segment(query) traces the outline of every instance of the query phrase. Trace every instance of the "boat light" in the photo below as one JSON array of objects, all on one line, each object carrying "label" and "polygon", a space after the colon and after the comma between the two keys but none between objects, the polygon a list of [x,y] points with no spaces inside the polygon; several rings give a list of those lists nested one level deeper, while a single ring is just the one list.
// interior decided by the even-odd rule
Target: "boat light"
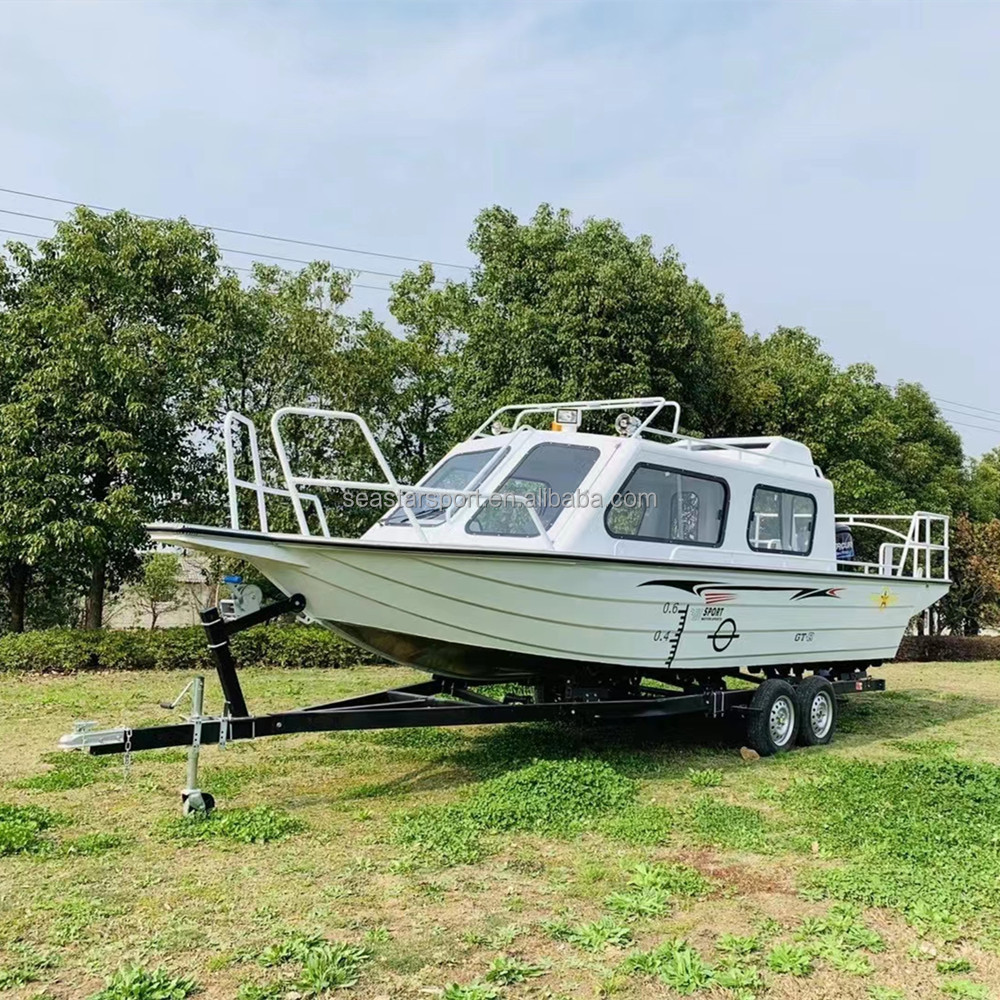
[{"label": "boat light", "polygon": [[641,424],[637,417],[628,413],[624,412],[619,414],[615,421],[615,428],[618,434],[623,437],[632,436]]},{"label": "boat light", "polygon": [[557,409],[555,413],[555,419],[550,427],[554,431],[561,431],[569,433],[576,432],[579,428],[582,412],[578,409]]}]

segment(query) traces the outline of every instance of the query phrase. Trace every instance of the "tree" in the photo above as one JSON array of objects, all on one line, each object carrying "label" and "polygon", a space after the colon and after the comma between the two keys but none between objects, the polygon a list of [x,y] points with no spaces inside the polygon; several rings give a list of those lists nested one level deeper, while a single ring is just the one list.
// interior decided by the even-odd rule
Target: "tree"
[{"label": "tree", "polygon": [[960,438],[946,423],[924,389],[916,384],[900,383],[894,390],[878,381],[872,365],[858,363],[841,369],[821,347],[819,340],[800,328],[780,328],[766,338],[752,337],[740,353],[743,376],[754,389],[743,398],[748,404],[738,419],[738,431],[745,434],[780,434],[800,440],[811,448],[814,460],[834,483],[839,510],[909,513],[918,508],[947,512],[961,502],[963,457]]},{"label": "tree", "polygon": [[181,586],[180,573],[180,561],[174,553],[160,551],[147,554],[143,559],[142,576],[132,589],[141,607],[150,614],[150,629],[155,629],[159,616],[180,607]]},{"label": "tree", "polygon": [[744,338],[739,320],[699,284],[689,279],[672,248],[657,255],[648,236],[630,239],[614,221],[589,219],[575,226],[568,212],[541,206],[530,221],[522,225],[510,211],[495,207],[479,214],[469,244],[480,260],[468,282],[449,290],[451,313],[467,339],[457,367],[454,391],[457,430],[463,433],[483,420],[496,405],[535,400],[665,395],[682,403],[686,428],[711,434],[729,428],[744,387],[737,376],[735,353]]},{"label": "tree", "polygon": [[121,211],[102,216],[81,207],[34,249],[12,242],[0,285],[5,302],[0,317],[0,489],[0,550],[12,582],[8,590],[13,626],[22,628],[26,581],[35,567],[60,562],[67,573],[86,580],[86,626],[94,629],[102,623],[105,592],[138,571],[137,549],[144,544],[143,523],[173,509],[199,490],[197,429],[207,420],[203,365],[218,269],[218,251],[211,235],[183,221],[144,220]]},{"label": "tree", "polygon": [[950,560],[953,583],[947,595],[941,602],[941,621],[956,634],[976,635],[982,627],[1000,624],[1000,518],[978,524],[962,514],[952,523]]}]

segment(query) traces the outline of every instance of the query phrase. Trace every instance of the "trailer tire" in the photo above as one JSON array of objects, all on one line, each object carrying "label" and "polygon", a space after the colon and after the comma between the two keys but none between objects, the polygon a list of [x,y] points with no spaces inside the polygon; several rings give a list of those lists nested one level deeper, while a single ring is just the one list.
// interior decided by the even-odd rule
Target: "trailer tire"
[{"label": "trailer tire", "polygon": [[800,719],[798,741],[800,745],[808,746],[829,744],[832,740],[836,724],[838,711],[837,700],[831,683],[825,678],[814,675],[802,681],[796,689]]},{"label": "trailer tire", "polygon": [[759,685],[750,704],[750,711],[747,727],[747,737],[749,746],[763,757],[786,751],[795,745],[800,719],[800,711],[794,687],[783,679],[771,678]]}]

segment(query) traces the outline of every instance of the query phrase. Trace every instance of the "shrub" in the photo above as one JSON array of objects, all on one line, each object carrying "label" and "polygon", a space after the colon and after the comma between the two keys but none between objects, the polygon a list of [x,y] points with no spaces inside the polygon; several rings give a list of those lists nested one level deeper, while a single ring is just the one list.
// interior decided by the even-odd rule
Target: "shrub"
[{"label": "shrub", "polygon": [[[71,673],[88,670],[134,671],[139,670],[209,669],[212,665],[203,628],[193,626],[151,630],[136,629],[87,631],[63,628],[0,635],[0,673]],[[321,626],[287,625],[261,625],[234,636],[232,640],[234,655],[241,666],[296,667],[333,669],[378,661],[375,657],[353,646]]]},{"label": "shrub", "polygon": [[979,635],[975,636],[947,635],[935,635],[931,636],[904,636],[896,655],[894,662],[1000,661],[1000,636]]}]

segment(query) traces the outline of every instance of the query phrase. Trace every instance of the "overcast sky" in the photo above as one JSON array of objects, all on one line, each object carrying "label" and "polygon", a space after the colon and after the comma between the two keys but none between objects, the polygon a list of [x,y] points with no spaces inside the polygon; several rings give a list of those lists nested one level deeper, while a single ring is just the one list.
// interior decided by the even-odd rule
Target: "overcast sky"
[{"label": "overcast sky", "polygon": [[[750,329],[768,333],[778,324],[806,326],[842,362],[871,360],[884,381],[918,380],[936,397],[991,412],[945,412],[957,425],[974,455],[1000,443],[1000,352],[995,294],[999,274],[1000,3],[630,2],[440,3],[25,3],[0,1],[0,186],[160,215],[183,214],[195,222],[447,262],[470,262],[465,244],[475,212],[495,202],[528,216],[542,200],[584,216],[610,216],[661,245],[675,244],[692,275],[723,296]],[[290,256],[319,256],[375,271],[398,271],[402,263],[225,235],[223,246]],[[51,224],[8,213],[60,216],[67,207],[0,193],[0,228],[48,234]],[[359,288],[358,304],[384,310],[385,292]],[[358,282],[385,286],[384,276],[365,274]]]}]

